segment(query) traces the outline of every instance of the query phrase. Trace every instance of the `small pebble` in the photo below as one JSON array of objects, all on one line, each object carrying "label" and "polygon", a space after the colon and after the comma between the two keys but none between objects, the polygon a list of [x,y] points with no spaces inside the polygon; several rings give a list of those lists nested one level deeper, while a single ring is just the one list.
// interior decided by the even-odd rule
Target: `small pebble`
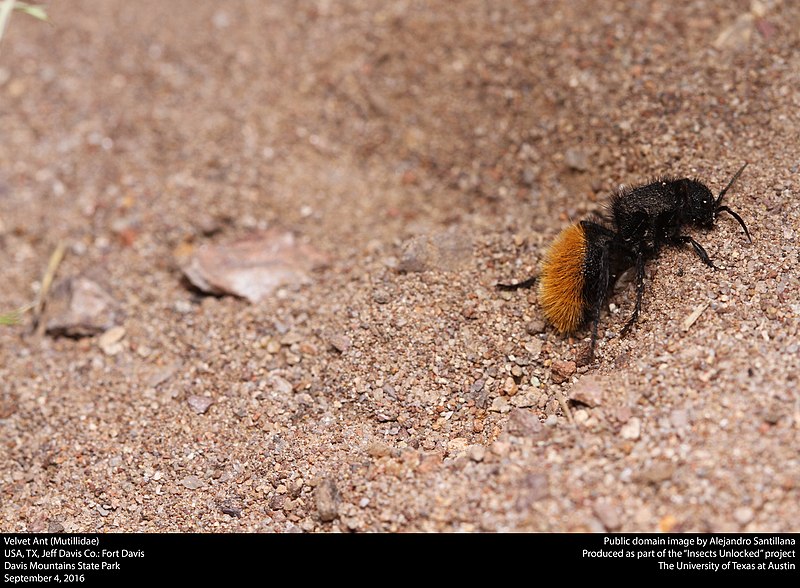
[{"label": "small pebble", "polygon": [[593,509],[595,514],[608,531],[613,531],[619,529],[621,525],[620,510],[606,501],[596,502]]},{"label": "small pebble", "polygon": [[593,408],[600,406],[603,402],[604,392],[604,383],[594,376],[583,376],[573,387],[570,393],[570,399],[574,402]]},{"label": "small pebble", "polygon": [[734,517],[736,521],[743,525],[745,525],[750,522],[751,522],[754,517],[754,512],[752,508],[748,507],[739,507],[734,510]]},{"label": "small pebble", "polygon": [[332,348],[341,353],[348,351],[351,345],[351,340],[346,336],[342,334],[335,334],[328,337],[328,342]]},{"label": "small pebble", "polygon": [[484,460],[486,453],[486,447],[482,445],[472,445],[468,447],[467,452],[468,457],[473,461],[477,462],[481,462]]},{"label": "small pebble", "polygon": [[468,447],[469,447],[469,443],[467,439],[463,437],[457,437],[448,441],[447,445],[448,453],[449,455],[454,456],[462,454],[466,452]]},{"label": "small pebble", "polygon": [[205,414],[209,408],[213,403],[213,399],[206,396],[192,395],[187,398],[187,403],[192,410],[198,414]]},{"label": "small pebble", "polygon": [[392,422],[397,421],[399,415],[395,412],[386,410],[380,411],[375,415],[378,422]]},{"label": "small pebble", "polygon": [[687,410],[674,409],[670,414],[670,421],[673,427],[677,429],[683,429],[689,426],[689,416]]},{"label": "small pebble", "polygon": [[535,360],[540,356],[543,344],[543,342],[539,339],[533,339],[526,342],[524,346],[525,350],[528,352],[530,360]]},{"label": "small pebble", "polygon": [[390,294],[385,290],[375,290],[372,295],[373,299],[376,303],[381,305],[389,303],[391,299]]},{"label": "small pebble", "polygon": [[254,233],[235,242],[214,244],[206,243],[200,246],[183,265],[182,270],[192,285],[205,292],[216,295],[234,295],[256,303],[272,295],[282,286],[311,283],[312,270],[325,266],[327,258],[312,247],[297,240],[292,232],[273,229],[259,233]]},{"label": "small pebble", "polygon": [[516,395],[510,399],[510,403],[514,406],[521,408],[527,408],[531,407],[536,406],[538,398],[538,393],[525,392],[527,393],[521,393]]},{"label": "small pebble", "polygon": [[672,478],[676,470],[676,466],[671,462],[665,461],[661,461],[641,471],[637,477],[638,480],[645,483],[658,484]]},{"label": "small pebble", "polygon": [[339,514],[338,510],[339,504],[339,491],[334,481],[330,478],[326,478],[317,485],[314,493],[317,512],[319,519],[323,522],[330,522],[338,518]]},{"label": "small pebble", "polygon": [[503,386],[504,393],[508,396],[514,396],[518,391],[518,387],[513,377],[509,376],[509,377],[505,379]]},{"label": "small pebble", "polygon": [[546,325],[544,321],[540,320],[533,320],[526,323],[525,329],[527,333],[531,335],[535,335],[544,332]]},{"label": "small pebble", "polygon": [[553,382],[557,384],[562,383],[569,379],[577,370],[577,364],[573,361],[556,360],[552,362],[551,369],[552,378]]},{"label": "small pebble", "polygon": [[520,499],[516,505],[523,510],[527,510],[535,502],[548,497],[551,493],[548,479],[546,475],[542,473],[530,472],[524,478],[520,490]]},{"label": "small pebble", "polygon": [[121,326],[115,326],[104,332],[98,339],[98,345],[104,354],[111,356],[121,352],[124,348],[121,342],[126,333],[126,329]]},{"label": "small pebble", "polygon": [[575,147],[567,149],[564,155],[564,161],[569,168],[578,171],[587,171],[589,168],[589,157],[585,149]]},{"label": "small pebble", "polygon": [[516,408],[511,411],[506,428],[509,434],[520,437],[532,437],[541,434],[543,430],[543,426],[538,417],[532,411]]},{"label": "small pebble", "polygon": [[314,522],[308,518],[304,518],[300,523],[300,528],[305,532],[309,533],[315,530],[316,526]]},{"label": "small pebble", "polygon": [[390,455],[391,450],[390,446],[385,443],[377,441],[370,444],[367,449],[367,453],[372,457],[378,458],[383,457]]},{"label": "small pebble", "polygon": [[431,452],[429,453],[423,453],[418,466],[417,465],[416,471],[422,474],[430,473],[438,469],[441,465],[443,456],[441,452]]},{"label": "small pebble", "polygon": [[66,530],[63,524],[56,521],[54,521],[49,523],[48,527],[47,532],[52,534],[55,533],[62,533]]},{"label": "small pebble", "polygon": [[623,439],[634,440],[639,439],[641,431],[641,423],[640,419],[636,418],[632,418],[620,429],[620,435]]},{"label": "small pebble", "polygon": [[641,527],[646,527],[651,523],[653,516],[653,512],[649,506],[643,506],[638,509],[634,515],[633,519],[635,524]]},{"label": "small pebble", "polygon": [[509,412],[512,408],[508,400],[504,397],[496,397],[492,402],[489,410],[493,412],[505,413]]},{"label": "small pebble", "polygon": [[279,376],[272,376],[268,379],[268,383],[272,388],[273,390],[279,394],[283,395],[287,395],[292,392],[293,388],[290,382],[283,378]]},{"label": "small pebble", "polygon": [[75,277],[63,280],[53,285],[48,300],[48,317],[46,330],[48,334],[75,337],[93,336],[98,333],[112,331],[117,312],[117,305],[113,298],[97,283],[82,277]]},{"label": "small pebble", "polygon": [[220,509],[222,513],[236,518],[240,518],[242,513],[242,509],[241,508],[229,505],[223,505]]},{"label": "small pebble", "polygon": [[195,490],[201,488],[206,484],[195,475],[190,475],[183,478],[180,482],[180,484],[189,489]]},{"label": "small pebble", "polygon": [[573,414],[573,418],[576,423],[581,424],[585,423],[589,418],[589,414],[587,410],[583,409],[577,409]]},{"label": "small pebble", "polygon": [[658,526],[659,530],[663,533],[669,533],[674,529],[678,522],[676,518],[672,515],[665,515],[659,522]]},{"label": "small pebble", "polygon": [[504,457],[508,455],[511,445],[507,441],[496,440],[490,447],[491,451],[496,455],[500,457]]},{"label": "small pebble", "polygon": [[186,300],[177,300],[173,305],[173,309],[177,312],[181,314],[190,314],[193,310],[193,306],[191,302]]}]

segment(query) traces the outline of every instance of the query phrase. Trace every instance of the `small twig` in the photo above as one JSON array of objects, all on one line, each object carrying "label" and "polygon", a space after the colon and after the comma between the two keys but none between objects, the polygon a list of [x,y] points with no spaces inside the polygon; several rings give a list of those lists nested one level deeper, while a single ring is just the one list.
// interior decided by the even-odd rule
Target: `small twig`
[{"label": "small twig", "polygon": [[563,393],[559,389],[555,395],[557,400],[559,403],[565,416],[570,423],[574,423],[572,415],[571,410],[565,397]]},{"label": "small twig", "polygon": [[39,292],[36,300],[34,304],[34,323],[37,335],[43,335],[45,321],[42,318],[47,296],[52,284],[57,270],[65,254],[66,246],[63,241],[57,244],[56,248],[51,255],[46,269],[43,275]]},{"label": "small twig", "polygon": [[703,302],[695,308],[693,312],[685,319],[682,325],[682,331],[687,332],[709,305],[708,302]]}]

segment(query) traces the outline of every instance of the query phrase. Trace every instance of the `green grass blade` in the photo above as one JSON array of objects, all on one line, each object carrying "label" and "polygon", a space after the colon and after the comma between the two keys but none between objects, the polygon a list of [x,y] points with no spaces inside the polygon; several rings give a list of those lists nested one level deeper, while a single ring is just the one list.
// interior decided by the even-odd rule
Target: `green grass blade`
[{"label": "green grass blade", "polygon": [[27,14],[30,16],[43,21],[48,21],[48,16],[44,6],[25,2],[16,1],[14,8],[19,11]]}]

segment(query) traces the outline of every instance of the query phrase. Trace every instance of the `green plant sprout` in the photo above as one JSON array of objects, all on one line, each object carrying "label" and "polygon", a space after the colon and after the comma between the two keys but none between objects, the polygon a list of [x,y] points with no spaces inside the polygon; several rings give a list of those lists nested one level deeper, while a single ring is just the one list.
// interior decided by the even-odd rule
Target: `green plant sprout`
[{"label": "green plant sprout", "polygon": [[[48,21],[48,16],[43,6],[28,3],[15,0],[3,0],[0,4],[0,41],[3,37],[12,11],[17,10],[43,21]],[[35,304],[30,304],[6,313],[0,314],[0,325],[6,326],[19,324],[24,314],[34,308]]]},{"label": "green plant sprout", "polygon": [[0,40],[2,40],[12,11],[17,10],[43,21],[47,21],[48,17],[45,9],[42,5],[33,4],[16,0],[3,0],[0,4]]}]

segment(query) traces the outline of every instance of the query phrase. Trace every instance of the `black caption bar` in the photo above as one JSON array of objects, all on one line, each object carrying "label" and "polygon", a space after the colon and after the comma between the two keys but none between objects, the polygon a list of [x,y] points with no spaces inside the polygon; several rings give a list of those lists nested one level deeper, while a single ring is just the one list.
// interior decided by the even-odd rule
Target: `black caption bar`
[{"label": "black caption bar", "polygon": [[740,576],[748,578],[763,575],[798,580],[798,534],[627,534],[387,535],[136,534],[1,534],[3,585],[105,585],[114,581],[202,581],[247,579],[256,574],[266,579],[285,573],[287,567],[306,580],[315,575],[330,580],[332,572],[343,573],[345,567],[357,565],[356,577],[371,569],[397,570],[424,569],[427,580],[434,569],[450,580],[475,573],[471,566],[480,562],[504,561],[552,567],[563,571],[636,573],[642,576]]}]

